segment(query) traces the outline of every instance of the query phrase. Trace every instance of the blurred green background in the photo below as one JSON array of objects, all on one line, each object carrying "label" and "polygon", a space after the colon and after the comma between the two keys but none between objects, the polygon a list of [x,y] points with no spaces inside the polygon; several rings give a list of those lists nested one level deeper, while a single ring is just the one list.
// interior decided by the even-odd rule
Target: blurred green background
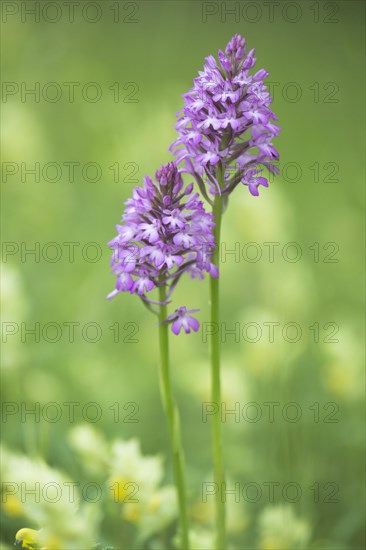
[{"label": "blurred green background", "polygon": [[[67,434],[77,424],[91,424],[109,440],[139,438],[143,453],[167,456],[165,481],[171,481],[168,442],[159,394],[157,374],[158,353],[156,320],[134,296],[120,295],[110,303],[104,299],[114,286],[114,277],[110,274],[108,241],[114,236],[124,202],[137,182],[171,158],[167,150],[175,136],[175,114],[182,106],[181,94],[187,91],[208,53],[216,54],[237,31],[246,37],[249,48],[256,47],[258,68],[267,68],[274,91],[274,107],[282,132],[276,143],[284,172],[255,199],[242,187],[232,196],[224,219],[223,240],[228,250],[239,246],[240,258],[228,254],[221,270],[222,318],[227,328],[258,322],[263,332],[257,343],[228,335],[222,345],[224,397],[228,409],[255,401],[263,413],[256,423],[228,416],[224,426],[226,467],[231,484],[259,483],[264,495],[256,502],[231,500],[230,542],[233,548],[363,548],[364,479],[363,366],[363,172],[364,164],[363,113],[364,7],[363,2],[295,2],[300,18],[288,2],[279,2],[271,22],[268,3],[259,2],[260,12],[239,1],[239,21],[224,12],[236,3],[152,2],[101,2],[102,17],[95,24],[82,19],[81,6],[75,8],[75,21],[70,24],[65,7],[60,22],[22,20],[20,11],[3,22],[3,81],[19,87],[19,92],[3,96],[3,181],[2,185],[3,275],[3,400],[17,405],[56,402],[62,406],[62,419],[53,423],[14,413],[3,418],[3,440],[8,449],[34,457],[42,455],[50,466],[65,472],[75,480],[90,480],[77,460]],[[191,521],[210,530],[209,515],[201,502],[201,481],[212,480],[209,424],[201,421],[202,401],[210,401],[208,350],[201,333],[171,339],[172,375],[180,408],[187,463]],[[176,291],[175,304],[200,308],[200,322],[208,321],[208,283],[184,280]],[[121,528],[119,515],[114,521],[102,519],[99,539],[118,548],[139,548],[133,524]],[[3,506],[2,515],[4,549],[12,544],[17,528],[28,526],[22,514]],[[78,406],[74,422],[69,421],[64,402],[99,403],[103,416],[95,424],[85,421]],[[62,327],[61,339],[51,344],[52,326],[47,336],[21,338],[21,322],[28,329],[38,322],[41,327],[52,321]],[[292,344],[283,338],[282,327],[291,321],[302,327],[300,340]],[[290,481],[302,487],[302,498],[291,504],[280,491]],[[45,83],[58,82],[63,96],[55,103],[42,98]],[[81,95],[84,84],[96,82],[103,96],[93,103]],[[97,323],[101,334],[94,344],[83,339],[82,329],[87,323]],[[292,401],[303,413],[298,422],[288,422],[281,412]],[[123,405],[136,402],[138,423],[128,423]],[[52,167],[45,178],[41,171],[48,162],[58,163],[63,173],[54,183]],[[22,82],[29,88],[40,82],[40,100],[21,94]],[[99,180],[92,183],[93,169],[84,177],[81,167],[90,162],[99,164]],[[270,502],[263,482],[279,482],[274,503]],[[27,169],[40,162],[40,180],[22,173],[21,162]],[[62,255],[57,262],[48,261],[56,251],[43,246],[57,242]],[[302,254],[298,262],[285,261],[283,254],[294,255],[293,241]],[[80,82],[70,103],[65,82]],[[17,323],[18,333],[4,335],[4,322]],[[278,322],[273,343],[269,341],[267,322]],[[66,323],[77,323],[74,342],[69,341]],[[40,246],[40,256],[24,255],[24,247]],[[70,182],[66,163],[76,162],[74,182]],[[272,423],[265,402],[278,402]],[[110,408],[118,401],[122,415],[117,423]],[[64,243],[77,243],[73,263]],[[255,250],[244,247],[254,241],[262,256],[254,262]],[[273,262],[269,259],[268,242],[276,243]],[[335,486],[337,502],[326,502]],[[309,487],[320,484],[319,500]],[[114,324],[119,322],[120,336],[115,342]],[[314,324],[319,323],[319,339],[314,337]],[[109,167],[119,162],[119,174]],[[121,95],[115,102],[116,81]],[[92,327],[86,338],[95,338]],[[319,423],[313,417],[319,407]]]}]

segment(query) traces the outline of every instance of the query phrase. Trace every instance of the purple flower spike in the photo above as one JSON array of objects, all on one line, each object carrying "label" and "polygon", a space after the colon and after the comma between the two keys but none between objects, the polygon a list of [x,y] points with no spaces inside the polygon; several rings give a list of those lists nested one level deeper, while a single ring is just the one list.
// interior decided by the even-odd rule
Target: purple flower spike
[{"label": "purple flower spike", "polygon": [[[271,121],[278,119],[270,108],[272,99],[263,81],[268,75],[267,71],[261,69],[254,74],[248,74],[255,64],[254,49],[246,53],[245,39],[237,34],[230,40],[224,52],[220,50],[218,54],[218,63],[213,56],[207,57],[204,68],[194,80],[194,87],[184,95],[184,109],[177,114],[178,121],[176,126],[179,136],[170,149],[176,156],[178,163],[184,162],[184,170],[194,176],[206,198],[207,194],[202,190],[203,178],[208,182],[209,187],[208,191],[213,194],[229,195],[239,183],[245,184],[253,196],[259,195],[258,186],[268,186],[268,181],[263,176],[256,178],[252,175],[265,168],[273,172],[279,172],[272,162],[280,157],[271,140],[278,135],[280,128]],[[217,178],[218,165],[222,174],[220,185]]]},{"label": "purple flower spike", "polygon": [[[171,162],[156,171],[156,183],[148,176],[144,177],[143,185],[134,189],[131,198],[126,201],[126,207],[122,219],[123,224],[117,226],[117,236],[108,243],[113,250],[111,261],[112,272],[116,275],[116,288],[108,296],[109,300],[121,292],[126,292],[139,295],[145,303],[160,304],[147,298],[146,294],[160,285],[168,285],[168,298],[182,274],[186,272],[195,277],[203,278],[205,271],[212,276],[218,276],[217,270],[210,260],[215,245],[212,230],[214,223],[212,214],[205,211],[203,204],[197,193],[192,194],[193,184],[185,186],[175,163]],[[187,327],[196,330],[196,319],[185,321],[182,316],[181,324],[187,332]]]},{"label": "purple flower spike", "polygon": [[198,309],[194,309],[188,310],[185,306],[181,306],[183,307],[178,308],[175,312],[168,317],[167,322],[171,322],[172,324],[171,328],[173,333],[176,335],[180,334],[182,327],[187,335],[192,331],[197,332],[200,325],[199,321],[189,314],[199,311]]}]

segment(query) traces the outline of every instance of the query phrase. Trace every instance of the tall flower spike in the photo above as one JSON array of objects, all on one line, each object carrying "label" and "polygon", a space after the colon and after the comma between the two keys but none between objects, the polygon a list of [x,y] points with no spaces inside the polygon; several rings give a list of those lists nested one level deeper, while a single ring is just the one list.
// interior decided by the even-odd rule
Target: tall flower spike
[{"label": "tall flower spike", "polygon": [[[255,64],[254,49],[246,55],[245,39],[237,34],[229,42],[224,52],[218,51],[218,63],[212,55],[206,58],[204,69],[194,81],[194,87],[184,95],[184,109],[177,114],[178,121],[176,126],[179,136],[170,149],[176,156],[178,163],[184,162],[184,170],[194,175],[204,196],[210,200],[203,183],[203,178],[207,180],[210,194],[229,195],[240,182],[248,187],[251,194],[255,196],[259,195],[258,186],[268,186],[268,180],[261,175],[263,168],[278,173],[278,169],[272,162],[278,159],[278,153],[272,143],[272,139],[279,134],[280,128],[271,121],[278,119],[270,108],[272,99],[263,81],[269,74],[262,68],[254,74],[248,74]],[[217,177],[217,169],[220,162],[223,169],[223,176],[220,183]]]},{"label": "tall flower spike", "polygon": [[[167,284],[169,297],[183,272],[188,273],[193,277],[203,278],[205,272],[218,277],[217,268],[211,263],[210,258],[215,245],[212,230],[214,224],[212,214],[206,212],[198,194],[192,194],[193,184],[185,185],[175,163],[171,162],[159,169],[155,175],[156,183],[148,175],[144,178],[142,187],[137,187],[133,190],[132,197],[125,202],[126,207],[122,219],[123,225],[117,225],[118,235],[108,243],[113,249],[111,261],[112,272],[116,275],[116,287],[107,298],[112,298],[121,291],[139,295],[146,304],[160,304],[148,298],[147,294],[156,287]],[[168,319],[168,323],[180,315],[176,313]]]}]

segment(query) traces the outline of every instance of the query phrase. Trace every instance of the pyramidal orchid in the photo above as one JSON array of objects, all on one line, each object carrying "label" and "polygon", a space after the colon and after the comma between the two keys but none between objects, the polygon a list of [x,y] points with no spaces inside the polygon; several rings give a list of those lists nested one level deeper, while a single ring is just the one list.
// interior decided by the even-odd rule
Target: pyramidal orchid
[{"label": "pyramidal orchid", "polygon": [[[152,309],[152,305],[161,305],[162,301],[152,301],[147,294],[155,288],[165,287],[168,299],[181,276],[186,273],[193,277],[203,278],[206,272],[217,278],[219,269],[209,261],[214,250],[213,215],[206,212],[198,194],[193,192],[193,184],[185,185],[175,163],[171,162],[159,169],[155,175],[155,182],[148,176],[144,177],[143,185],[134,189],[131,197],[125,203],[126,207],[122,219],[122,224],[117,226],[117,236],[108,243],[113,249],[111,264],[112,271],[116,276],[116,287],[107,297],[112,298],[120,292],[136,294]],[[183,327],[186,332],[197,331],[199,327],[198,321],[192,322],[185,307],[180,307],[162,322],[171,324],[174,335],[179,333],[178,327]]]},{"label": "pyramidal orchid", "polygon": [[[170,296],[184,272],[193,277],[203,278],[205,273],[209,273],[212,277],[218,277],[218,269],[211,261],[214,248],[213,222],[213,214],[206,212],[198,194],[193,192],[193,183],[185,185],[175,163],[171,162],[161,167],[155,174],[155,181],[149,176],[145,177],[142,185],[134,189],[131,197],[126,202],[121,224],[117,226],[117,235],[108,244],[112,247],[111,269],[116,278],[115,288],[107,297],[112,298],[123,291],[139,296],[147,307],[159,317],[159,333],[161,396],[168,424],[180,520],[180,537],[183,549],[189,549],[189,545],[183,448],[181,442],[178,410],[174,400],[170,378],[168,324],[176,336],[183,330],[186,334],[198,330],[200,322],[190,314],[199,311],[181,306],[168,316],[167,307]],[[158,300],[150,299],[150,294],[155,288],[158,292]]]},{"label": "pyramidal orchid", "polygon": [[[207,191],[212,195],[217,194],[228,195],[240,184],[246,185],[253,196],[259,195],[259,186],[268,186],[268,180],[261,174],[264,168],[277,172],[277,167],[273,165],[273,161],[278,159],[278,153],[272,143],[273,138],[278,135],[280,129],[273,121],[278,119],[270,108],[272,99],[264,83],[264,79],[269,75],[263,68],[252,74],[256,62],[254,48],[247,53],[245,39],[239,35],[235,35],[228,44],[224,52],[220,50],[218,54],[218,61],[211,55],[207,57],[204,68],[194,80],[194,87],[184,95],[184,109],[177,114],[178,120],[176,127],[179,136],[170,148],[175,153],[178,163],[183,162],[185,170],[194,175],[203,193],[208,200]],[[208,184],[205,188],[204,181]]]},{"label": "pyramidal orchid", "polygon": [[[263,69],[253,71],[256,61],[254,48],[247,53],[245,39],[237,34],[229,41],[224,52],[219,49],[217,61],[211,54],[206,58],[204,68],[195,79],[192,89],[184,95],[184,108],[177,113],[176,129],[179,136],[170,147],[183,171],[187,172],[194,177],[202,194],[211,205],[215,220],[214,235],[216,244],[212,257],[212,262],[218,270],[222,215],[230,195],[239,184],[246,186],[252,196],[259,196],[259,186],[268,187],[268,181],[262,171],[279,172],[274,162],[280,157],[272,142],[281,129],[274,122],[278,119],[270,107],[272,99],[263,81],[269,74]],[[218,407],[221,403],[220,346],[219,324],[220,320],[219,299],[219,279],[210,277],[211,325],[218,329],[211,332],[211,399]],[[223,459],[220,415],[214,415],[212,421],[214,476],[216,487],[222,487],[225,480]],[[216,527],[215,550],[226,549],[225,504],[218,491],[215,497],[215,521]]]}]

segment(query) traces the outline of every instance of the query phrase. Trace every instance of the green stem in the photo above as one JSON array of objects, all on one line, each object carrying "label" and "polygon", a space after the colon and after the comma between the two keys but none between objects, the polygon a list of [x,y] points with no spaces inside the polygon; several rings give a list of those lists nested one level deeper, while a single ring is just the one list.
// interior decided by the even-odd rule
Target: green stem
[{"label": "green stem", "polygon": [[[169,368],[169,343],[168,332],[169,328],[167,324],[160,324],[167,319],[167,305],[159,305],[159,333],[160,355],[160,376],[161,394],[164,408],[168,424],[173,463],[174,475],[178,499],[181,534],[181,548],[185,550],[189,550],[189,545],[188,526],[186,504],[186,492],[184,468],[184,456],[181,441],[179,415],[178,410],[173,398]],[[166,287],[164,283],[159,289],[159,299],[163,304],[166,300]]]},{"label": "green stem", "polygon": [[[223,550],[226,548],[225,517],[225,505],[221,497],[225,482],[222,447],[221,424],[221,414],[214,414],[212,420],[212,435],[213,449],[214,471],[214,479],[217,490],[215,497],[215,513],[216,533],[215,550]],[[212,400],[219,408],[221,404],[220,361],[220,341],[219,324],[220,320],[219,299],[219,278],[210,277],[210,284],[211,314],[211,321],[213,330],[210,338],[211,348],[211,366],[212,388],[211,392]],[[220,259],[220,241],[222,210],[222,196],[217,194],[214,199],[213,212],[215,219],[214,237],[215,237],[216,248],[212,257],[212,262],[219,267]],[[220,169],[218,180],[221,185],[222,173]]]}]

